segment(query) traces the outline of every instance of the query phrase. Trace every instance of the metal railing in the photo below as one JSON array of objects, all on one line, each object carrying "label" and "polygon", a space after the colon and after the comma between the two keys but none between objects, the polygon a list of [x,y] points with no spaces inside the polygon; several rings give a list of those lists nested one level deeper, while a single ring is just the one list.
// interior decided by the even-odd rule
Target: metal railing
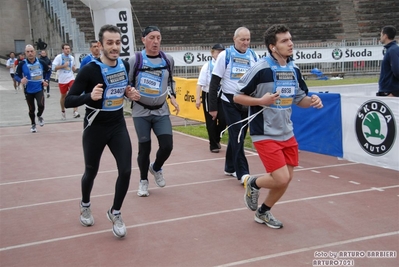
[{"label": "metal railing", "polygon": [[89,49],[89,44],[86,43],[85,38],[85,34],[81,31],[76,19],[71,16],[71,10],[67,8],[67,4],[61,0],[41,0],[42,3],[47,13],[57,26],[57,28],[64,42],[68,42],[72,46],[75,53],[86,53]]}]

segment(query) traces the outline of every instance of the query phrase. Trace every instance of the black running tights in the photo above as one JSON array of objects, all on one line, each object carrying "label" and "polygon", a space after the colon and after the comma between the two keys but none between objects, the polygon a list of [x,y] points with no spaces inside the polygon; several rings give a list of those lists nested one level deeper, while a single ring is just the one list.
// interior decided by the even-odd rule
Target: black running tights
[{"label": "black running tights", "polygon": [[35,121],[35,99],[38,107],[37,117],[41,117],[45,107],[45,102],[44,97],[43,90],[38,91],[40,92],[34,93],[26,93],[25,95],[26,101],[28,105],[29,109],[29,114],[28,112],[31,122],[31,124],[36,124]]},{"label": "black running tights", "polygon": [[125,121],[121,119],[121,122],[112,125],[106,124],[102,124],[98,125],[94,124],[88,127],[84,130],[82,139],[85,165],[85,171],[81,180],[82,198],[82,202],[86,203],[90,202],[90,195],[93,187],[94,181],[98,171],[101,157],[105,147],[108,146],[116,161],[118,172],[118,176],[116,182],[114,199],[112,209],[120,210],[125,197],[128,191],[131,173],[132,149],[130,138],[127,130]]}]

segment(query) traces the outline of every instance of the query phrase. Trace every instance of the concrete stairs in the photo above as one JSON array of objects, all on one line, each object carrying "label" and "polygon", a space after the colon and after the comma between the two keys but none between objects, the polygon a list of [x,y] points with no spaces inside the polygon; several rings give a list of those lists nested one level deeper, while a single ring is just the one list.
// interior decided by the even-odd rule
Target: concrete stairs
[{"label": "concrete stairs", "polygon": [[366,0],[353,0],[356,17],[358,24],[360,38],[379,38],[382,27],[386,25],[393,25],[399,30],[399,0],[386,0],[382,1]]},{"label": "concrete stairs", "polygon": [[[161,28],[164,46],[184,47],[191,46],[208,46],[216,43],[231,44],[235,29],[241,26],[247,26],[251,31],[251,45],[263,45],[263,34],[267,27],[275,23],[283,23],[290,27],[293,38],[296,42],[321,42],[330,41],[353,40],[360,38],[378,38],[381,27],[388,24],[397,26],[399,14],[399,1],[395,0],[378,1],[370,0],[319,0],[297,1],[284,0],[280,1],[254,0],[241,1],[237,0],[223,0],[215,1],[207,0],[197,1],[175,0],[130,0],[134,10],[133,19],[138,49],[141,45],[141,30],[150,25],[156,25]],[[96,38],[89,8],[79,0],[64,0],[83,32],[87,43]]]}]

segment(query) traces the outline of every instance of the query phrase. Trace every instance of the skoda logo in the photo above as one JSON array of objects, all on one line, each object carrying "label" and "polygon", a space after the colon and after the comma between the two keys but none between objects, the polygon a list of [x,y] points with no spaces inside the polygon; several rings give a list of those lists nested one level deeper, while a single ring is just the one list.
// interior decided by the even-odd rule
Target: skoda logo
[{"label": "skoda logo", "polygon": [[336,60],[338,60],[342,58],[343,54],[342,50],[338,48],[337,48],[333,50],[332,53],[332,57]]},{"label": "skoda logo", "polygon": [[356,134],[359,144],[365,152],[373,156],[381,156],[387,153],[393,146],[396,136],[396,130],[395,119],[393,114],[388,106],[379,100],[369,100],[362,105],[358,110],[355,125]]},{"label": "skoda logo", "polygon": [[194,54],[190,53],[192,52],[188,52],[184,54],[184,61],[188,64],[190,64],[194,62]]},{"label": "skoda logo", "polygon": [[82,53],[81,55],[80,53],[79,59],[80,64],[81,63],[84,57],[85,57],[89,54]]}]

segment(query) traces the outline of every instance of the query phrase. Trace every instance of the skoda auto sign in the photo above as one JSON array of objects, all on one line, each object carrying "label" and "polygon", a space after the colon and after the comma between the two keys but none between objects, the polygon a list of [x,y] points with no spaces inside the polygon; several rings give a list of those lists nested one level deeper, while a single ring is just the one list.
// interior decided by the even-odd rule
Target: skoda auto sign
[{"label": "skoda auto sign", "polygon": [[356,134],[359,144],[365,152],[373,156],[381,156],[387,153],[393,146],[396,136],[396,128],[394,116],[389,107],[381,101],[375,99],[364,102],[358,110],[355,125]]}]

